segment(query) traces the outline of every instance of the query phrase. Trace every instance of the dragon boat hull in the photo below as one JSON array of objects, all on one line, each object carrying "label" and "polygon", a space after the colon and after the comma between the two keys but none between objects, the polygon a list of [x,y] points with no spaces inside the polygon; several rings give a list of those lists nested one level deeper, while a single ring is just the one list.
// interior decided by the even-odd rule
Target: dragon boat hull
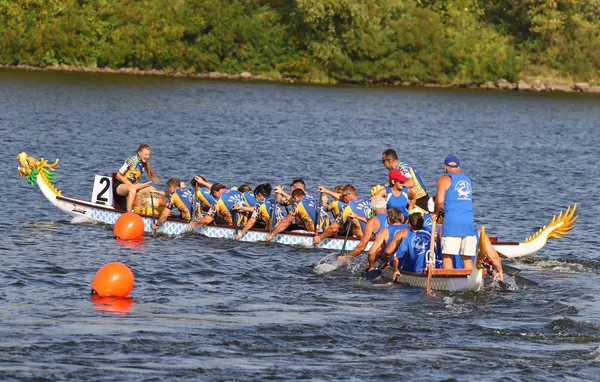
[{"label": "dragon boat hull", "polygon": [[[458,269],[447,270],[441,269],[435,269],[432,278],[431,285],[431,289],[435,291],[462,292],[477,291],[481,290],[484,284],[484,277],[487,273],[483,270],[477,269],[472,270]],[[426,289],[427,287],[427,273],[402,272],[402,276],[395,281],[396,283]],[[382,271],[381,280],[387,282],[391,282],[393,271],[386,269]]]},{"label": "dragon boat hull", "polygon": [[[108,206],[63,196],[61,191],[54,187],[54,168],[59,163],[58,159],[51,165],[44,158],[36,159],[23,152],[16,155],[19,162],[18,173],[31,184],[37,184],[43,194],[52,204],[65,213],[75,218],[113,225],[124,212]],[[550,224],[541,228],[537,233],[523,242],[497,242],[493,243],[494,248],[498,251],[501,257],[512,258],[531,255],[543,248],[549,238],[561,238],[574,228],[576,204],[571,210],[570,206],[563,215],[563,212],[553,218]],[[161,227],[160,232],[169,235],[178,235],[190,232],[199,233],[208,237],[233,239],[235,234],[234,228],[216,225],[211,225],[193,229],[187,221],[171,216]],[[301,246],[332,250],[341,250],[344,245],[344,237],[327,238],[314,246],[312,233],[285,232],[275,236],[272,241],[280,244]],[[253,242],[266,241],[267,232],[263,230],[250,230],[242,237],[241,241]],[[151,233],[154,217],[147,215],[140,215],[143,219],[145,232]],[[351,251],[358,245],[360,240],[355,238],[348,238],[345,249]],[[369,242],[365,250],[369,250],[372,242]]]}]

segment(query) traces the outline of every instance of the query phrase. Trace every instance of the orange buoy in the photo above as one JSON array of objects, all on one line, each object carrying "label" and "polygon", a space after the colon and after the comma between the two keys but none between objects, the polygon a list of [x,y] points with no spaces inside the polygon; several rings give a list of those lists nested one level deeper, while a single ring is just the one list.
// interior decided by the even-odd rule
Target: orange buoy
[{"label": "orange buoy", "polygon": [[128,212],[120,216],[115,223],[113,233],[114,237],[124,240],[138,239],[141,238],[144,232],[144,223],[142,218],[138,215],[132,212]]},{"label": "orange buoy", "polygon": [[102,297],[125,297],[132,290],[134,283],[134,277],[132,271],[124,264],[117,262],[111,262],[101,267],[96,274],[91,286],[91,293],[96,294]]}]

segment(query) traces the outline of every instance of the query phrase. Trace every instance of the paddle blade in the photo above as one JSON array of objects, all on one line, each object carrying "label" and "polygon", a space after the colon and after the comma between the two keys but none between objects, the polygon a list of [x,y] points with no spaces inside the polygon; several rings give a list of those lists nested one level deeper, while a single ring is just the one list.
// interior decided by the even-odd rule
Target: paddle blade
[{"label": "paddle blade", "polygon": [[381,275],[382,271],[379,269],[372,269],[374,270],[367,271],[365,274],[365,278],[369,281],[371,281],[377,278]]}]

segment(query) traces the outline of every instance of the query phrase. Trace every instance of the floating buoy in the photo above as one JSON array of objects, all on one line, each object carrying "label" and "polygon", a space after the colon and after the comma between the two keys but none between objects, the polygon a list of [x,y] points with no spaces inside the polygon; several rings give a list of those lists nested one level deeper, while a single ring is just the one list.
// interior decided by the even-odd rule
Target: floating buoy
[{"label": "floating buoy", "polygon": [[114,237],[124,240],[140,239],[144,232],[144,223],[142,218],[138,215],[134,213],[129,212],[120,216],[115,223],[113,233]]},{"label": "floating buoy", "polygon": [[91,286],[91,293],[103,297],[124,297],[128,295],[132,289],[134,284],[134,277],[132,271],[124,264],[117,262],[111,262],[101,267],[96,274]]}]

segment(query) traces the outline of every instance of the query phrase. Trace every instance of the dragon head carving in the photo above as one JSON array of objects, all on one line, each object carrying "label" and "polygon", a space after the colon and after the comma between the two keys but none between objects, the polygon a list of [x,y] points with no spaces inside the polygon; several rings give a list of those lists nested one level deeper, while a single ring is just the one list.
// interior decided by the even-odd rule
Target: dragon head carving
[{"label": "dragon head carving", "polygon": [[49,164],[47,160],[42,157],[39,160],[30,156],[25,152],[21,152],[17,156],[19,163],[18,174],[27,179],[28,183],[33,185],[39,176],[50,190],[57,195],[61,195],[61,191],[57,190],[53,185],[55,173],[53,168],[58,164],[59,160],[57,158],[53,164]]}]

